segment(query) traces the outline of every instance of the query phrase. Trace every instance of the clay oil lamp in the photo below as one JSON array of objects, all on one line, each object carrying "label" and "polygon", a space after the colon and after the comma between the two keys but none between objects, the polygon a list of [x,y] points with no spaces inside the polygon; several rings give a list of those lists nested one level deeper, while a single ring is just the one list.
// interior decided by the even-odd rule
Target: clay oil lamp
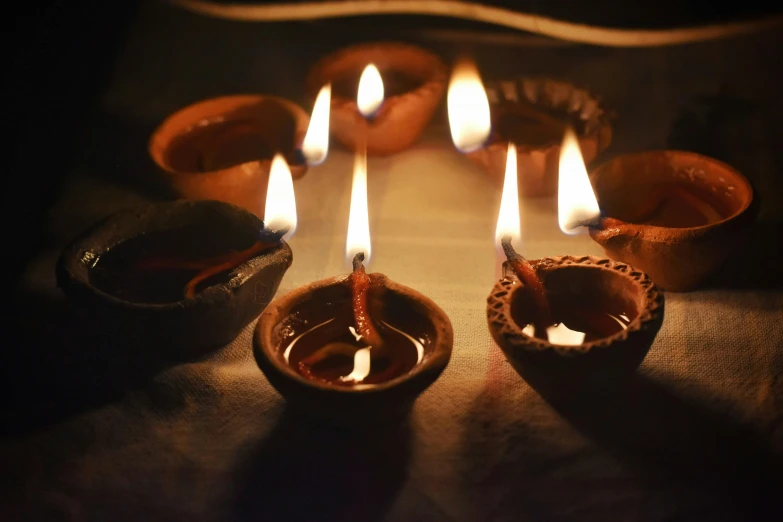
[{"label": "clay oil lamp", "polygon": [[756,213],[751,185],[742,174],[722,162],[690,152],[674,151],[657,151],[622,155],[592,170],[590,177],[604,216],[591,224],[590,236],[602,246],[609,257],[620,262],[629,263],[647,272],[659,286],[668,291],[688,291],[696,288],[717,271],[751,229]]},{"label": "clay oil lamp", "polygon": [[311,283],[273,301],[261,316],[254,337],[255,355],[259,366],[270,382],[289,402],[317,414],[339,415],[364,410],[372,410],[374,416],[407,411],[418,395],[437,379],[449,361],[453,342],[453,330],[447,315],[429,298],[378,273],[367,273],[365,267],[371,254],[366,185],[366,157],[356,154],[345,259],[351,261],[353,273]]},{"label": "clay oil lamp", "polygon": [[[418,47],[400,43],[368,43],[345,48],[324,58],[316,64],[308,75],[307,89],[314,94],[322,85],[330,83],[332,87],[331,118],[331,130],[336,139],[351,150],[356,150],[364,142],[369,155],[388,155],[407,149],[417,140],[432,118],[446,88],[447,70],[445,64],[436,56]],[[365,89],[360,89],[360,82]]]},{"label": "clay oil lamp", "polygon": [[182,201],[158,203],[120,211],[105,219],[73,241],[62,253],[57,266],[58,284],[74,303],[92,311],[118,341],[133,343],[139,347],[155,347],[164,355],[178,356],[198,353],[229,343],[250,322],[256,318],[271,300],[292,260],[292,252],[286,241],[295,231],[296,219],[292,180],[284,159],[277,155],[272,162],[267,212],[269,219],[267,226],[255,215],[242,208],[221,201]]},{"label": "clay oil lamp", "polygon": [[507,146],[513,142],[516,147],[518,170],[518,185],[521,197],[553,197],[557,191],[558,165],[562,137],[567,127],[575,129],[585,162],[590,162],[610,144],[612,132],[607,113],[598,100],[586,91],[565,82],[539,78],[521,78],[516,80],[488,83],[487,90],[493,130],[485,146],[467,153],[468,157],[485,170],[499,186],[503,184]]},{"label": "clay oil lamp", "polygon": [[[492,336],[516,371],[542,393],[560,393],[580,387],[600,386],[611,380],[632,374],[645,357],[662,323],[664,311],[664,296],[646,274],[624,263],[588,256],[561,256],[528,261],[514,250],[513,243],[519,244],[520,228],[514,149],[509,147],[503,195],[495,238],[505,254],[500,280],[494,286],[487,300],[487,319]],[[561,229],[566,233],[575,233],[582,220],[598,217],[598,206],[592,193],[578,146],[575,141],[561,152],[561,184],[569,188],[559,199]],[[584,190],[587,195],[580,204],[564,209],[569,194]]]},{"label": "clay oil lamp", "polygon": [[327,86],[320,92],[313,110],[316,117],[309,128],[310,118],[297,104],[278,97],[255,95],[226,96],[202,101],[184,108],[168,117],[154,132],[149,143],[149,153],[160,170],[164,185],[176,198],[194,200],[220,200],[242,207],[263,218],[263,204],[273,156],[281,153],[289,164],[293,178],[301,178],[306,172],[309,164],[317,164],[325,158],[325,151],[309,148],[306,136],[324,132],[328,124],[329,90]]}]

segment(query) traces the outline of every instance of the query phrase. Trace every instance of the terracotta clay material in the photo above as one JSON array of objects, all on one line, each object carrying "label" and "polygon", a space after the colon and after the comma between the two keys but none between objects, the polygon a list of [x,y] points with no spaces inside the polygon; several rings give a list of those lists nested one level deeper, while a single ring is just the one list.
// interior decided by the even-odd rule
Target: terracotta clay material
[{"label": "terracotta clay material", "polygon": [[589,174],[604,218],[598,227],[591,228],[591,237],[603,247],[610,258],[633,265],[647,272],[660,287],[668,291],[686,291],[694,289],[717,271],[752,226],[756,211],[753,205],[753,190],[747,179],[730,166],[713,159],[690,152],[674,151],[655,151],[620,156],[596,168]]},{"label": "terracotta clay material", "polygon": [[589,256],[578,257],[565,256],[531,261],[546,290],[547,297],[553,310],[574,307],[626,315],[630,321],[625,330],[575,346],[557,345],[522,332],[526,325],[534,321],[536,310],[529,292],[507,263],[503,263],[505,277],[496,283],[487,300],[487,319],[491,335],[516,371],[534,387],[548,386],[547,381],[558,387],[565,382],[578,386],[590,386],[608,379],[632,374],[643,360],[658,332],[664,318],[664,296],[646,274],[626,264]]},{"label": "terracotta clay material", "polygon": [[220,200],[240,206],[263,218],[268,179],[272,158],[277,151],[285,156],[294,179],[302,177],[308,168],[297,152],[309,126],[309,116],[298,105],[281,98],[257,95],[236,95],[205,100],[184,108],[170,116],[156,129],[149,142],[150,155],[161,170],[165,184],[177,198],[196,200]]},{"label": "terracotta clay material", "polygon": [[[220,244],[230,243],[233,251],[245,248],[262,238],[263,223],[256,216],[239,207],[216,201],[187,202],[180,201],[147,205],[120,211],[101,221],[72,242],[62,253],[57,266],[57,282],[74,304],[91,310],[117,340],[134,342],[140,347],[154,347],[163,353],[180,355],[199,352],[226,344],[235,338],[244,327],[261,313],[275,293],[284,274],[292,262],[292,252],[285,242],[251,257],[228,272],[220,283],[210,285],[193,296],[172,302],[139,302],[121,298],[115,293],[110,293],[94,279],[96,267],[101,265],[101,257],[118,246],[140,237],[181,230],[203,231],[203,237],[220,238]],[[272,245],[278,244],[278,240],[273,238]]]},{"label": "terracotta clay material", "polygon": [[388,279],[385,275],[374,273],[369,275],[368,311],[373,321],[387,321],[421,341],[424,348],[423,359],[408,372],[388,381],[373,385],[340,386],[306,378],[296,371],[284,358],[284,351],[298,335],[310,328],[332,318],[352,325],[351,285],[349,275],[319,281],[300,288],[274,301],[261,316],[254,337],[255,356],[259,366],[273,386],[291,403],[316,412],[330,412],[337,415],[348,414],[359,409],[371,409],[378,414],[388,411],[404,411],[431,384],[437,379],[449,361],[453,343],[453,330],[447,315],[432,301],[418,292]]},{"label": "terracotta clay material", "polygon": [[[332,83],[331,131],[338,141],[351,150],[355,150],[366,136],[367,153],[373,155],[384,155],[396,153],[410,147],[419,137],[430,121],[445,92],[447,80],[447,67],[437,56],[417,47],[406,44],[389,42],[365,44],[345,48],[324,58],[314,66],[307,78],[307,88],[313,100],[323,85]],[[360,76],[366,66],[372,62],[379,70],[384,84],[385,98],[382,106],[368,123],[357,109],[356,98]]]},{"label": "terracotta clay material", "polygon": [[504,181],[508,141],[514,142],[517,149],[518,183],[520,195],[524,197],[546,197],[555,195],[557,191],[559,155],[566,126],[571,126],[576,133],[585,162],[589,163],[611,143],[612,131],[607,113],[598,100],[589,93],[568,83],[544,78],[521,78],[514,80],[488,83],[486,89],[490,103],[493,131],[486,146],[466,155],[483,168],[500,187]]}]

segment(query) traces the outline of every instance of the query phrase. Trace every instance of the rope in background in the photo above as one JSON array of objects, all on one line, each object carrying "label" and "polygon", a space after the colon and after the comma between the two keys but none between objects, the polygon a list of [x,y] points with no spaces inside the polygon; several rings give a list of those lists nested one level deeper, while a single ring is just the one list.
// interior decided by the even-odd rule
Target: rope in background
[{"label": "rope in background", "polygon": [[656,30],[606,28],[573,23],[467,1],[453,0],[335,0],[288,4],[221,4],[200,0],[169,0],[175,4],[196,13],[231,20],[253,22],[285,21],[387,14],[412,14],[451,17],[488,23],[547,36],[572,42],[613,47],[650,47],[667,46],[713,40],[776,27],[783,27],[783,15],[754,20],[693,27]]}]

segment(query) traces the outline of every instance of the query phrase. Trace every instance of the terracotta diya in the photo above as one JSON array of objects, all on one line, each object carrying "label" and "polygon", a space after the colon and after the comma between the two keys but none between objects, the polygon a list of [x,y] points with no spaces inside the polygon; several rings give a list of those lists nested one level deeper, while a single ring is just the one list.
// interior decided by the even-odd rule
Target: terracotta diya
[{"label": "terracotta diya", "polygon": [[591,237],[603,247],[610,258],[633,265],[647,272],[659,286],[669,291],[686,291],[696,288],[707,278],[715,273],[748,232],[755,218],[752,187],[746,178],[733,168],[719,161],[690,152],[674,151],[656,151],[619,156],[592,171],[590,177],[603,217],[590,226]]},{"label": "terracotta diya", "polygon": [[611,143],[612,131],[607,112],[599,101],[587,91],[565,82],[544,78],[521,78],[513,80],[489,83],[486,89],[491,115],[492,131],[485,146],[467,153],[474,162],[482,167],[498,184],[502,184],[508,143],[515,143],[517,152],[519,194],[524,197],[543,197],[552,196],[557,192],[558,164],[562,138],[567,128],[574,128],[585,161],[589,163]]},{"label": "terracotta diya", "polygon": [[563,256],[526,262],[505,242],[509,260],[504,265],[504,275],[493,288],[487,300],[487,319],[492,336],[516,371],[534,387],[547,386],[546,380],[556,379],[559,386],[564,382],[579,386],[599,385],[609,378],[621,377],[634,371],[642,362],[658,332],[664,318],[664,298],[648,275],[626,264],[590,256]]},{"label": "terracotta diya", "polygon": [[178,202],[152,204],[120,211],[103,220],[74,240],[63,252],[57,266],[57,283],[75,304],[88,308],[109,325],[118,339],[131,340],[141,346],[153,346],[166,352],[192,353],[228,343],[267,306],[292,260],[291,248],[281,239],[282,234],[266,230],[258,217],[239,207],[218,201]]},{"label": "terracotta diya", "polygon": [[[555,393],[575,385],[582,387],[604,382],[607,378],[627,375],[637,368],[647,353],[662,323],[664,307],[663,295],[647,275],[626,264],[590,256],[546,258],[530,262],[513,250],[512,241],[521,235],[515,147],[511,144],[508,149],[503,191],[495,236],[506,259],[487,302],[487,316],[491,334],[517,372],[539,391]],[[560,225],[564,232],[571,233],[572,222],[598,214],[595,199],[581,205],[572,198],[583,191],[593,196],[576,139],[568,132],[559,163],[560,183],[558,210]],[[556,381],[555,390],[548,389]]]},{"label": "terracotta diya", "polygon": [[420,393],[436,380],[449,361],[453,343],[453,331],[447,315],[431,300],[417,291],[394,282],[382,274],[367,274],[364,265],[365,255],[370,249],[366,193],[366,165],[362,156],[357,154],[352,194],[346,255],[352,259],[353,270],[350,275],[314,282],[275,300],[261,316],[254,337],[256,360],[271,384],[290,402],[312,410],[339,415],[366,408],[376,408],[374,414],[406,410]]},{"label": "terracotta diya", "polygon": [[165,184],[177,198],[196,200],[220,200],[240,206],[263,218],[263,209],[271,161],[275,154],[280,153],[286,158],[294,178],[301,178],[307,172],[307,165],[299,152],[299,148],[308,130],[309,117],[297,104],[281,98],[257,95],[236,95],[205,100],[186,107],[168,117],[154,132],[149,143],[150,155],[161,170]]},{"label": "terracotta diya", "polygon": [[[324,85],[330,83],[332,90],[331,113],[331,131],[338,141],[351,150],[356,150],[365,143],[368,155],[387,155],[406,149],[416,141],[431,120],[446,88],[447,70],[445,65],[436,55],[409,44],[386,42],[362,44],[346,48],[325,57],[314,66],[307,77],[307,88],[313,96]],[[379,108],[365,112],[359,90],[360,78],[369,64],[374,65],[381,79],[375,83],[376,90],[368,94],[369,98],[376,97]],[[376,89],[380,83],[380,92]]]}]

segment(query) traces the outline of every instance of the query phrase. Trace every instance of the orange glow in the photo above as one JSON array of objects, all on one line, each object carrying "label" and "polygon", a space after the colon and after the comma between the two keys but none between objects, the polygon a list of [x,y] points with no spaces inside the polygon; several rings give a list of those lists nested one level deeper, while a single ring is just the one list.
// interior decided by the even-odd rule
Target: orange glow
[{"label": "orange glow", "polygon": [[478,71],[474,64],[470,62],[461,62],[455,66],[452,73],[447,96],[447,104],[449,121],[452,139],[457,149],[463,152],[470,152],[482,147],[490,135],[491,125],[489,102]]},{"label": "orange glow", "polygon": [[331,84],[326,84],[320,91],[315,101],[309,125],[302,146],[302,152],[306,160],[309,165],[317,165],[322,163],[326,158],[328,154],[329,142],[329,129],[331,94]]},{"label": "orange glow", "polygon": [[289,229],[282,239],[287,240],[294,236],[297,226],[297,219],[296,204],[293,183],[289,167],[282,155],[277,154],[272,161],[266,198],[264,219],[266,228],[275,231]]},{"label": "orange glow", "polygon": [[374,64],[368,64],[365,68],[360,78],[357,95],[357,105],[358,109],[363,116],[368,117],[372,116],[380,107],[384,100],[384,85],[379,71]]},{"label": "orange glow", "polygon": [[569,127],[564,137],[560,155],[558,191],[558,220],[561,230],[566,234],[573,235],[579,233],[586,223],[593,221],[600,217],[600,211],[597,200],[588,176],[577,138]]}]

